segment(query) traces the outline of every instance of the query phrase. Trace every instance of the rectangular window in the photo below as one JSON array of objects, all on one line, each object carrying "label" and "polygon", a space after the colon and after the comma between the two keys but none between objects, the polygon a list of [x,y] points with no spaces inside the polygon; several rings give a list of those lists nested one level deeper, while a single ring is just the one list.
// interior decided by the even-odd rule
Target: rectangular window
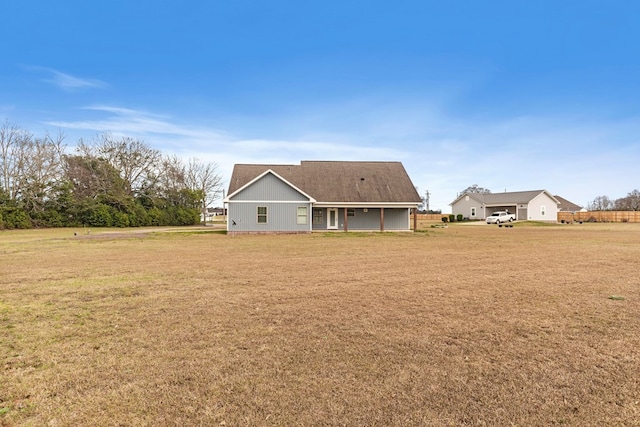
[{"label": "rectangular window", "polygon": [[297,210],[297,224],[301,225],[306,224],[307,224],[308,218],[307,211],[307,207],[298,207]]},{"label": "rectangular window", "polygon": [[476,207],[471,207],[470,216],[471,217],[476,217]]},{"label": "rectangular window", "polygon": [[546,214],[546,208],[545,206],[541,206],[541,211],[540,211],[542,216],[545,216]]},{"label": "rectangular window", "polygon": [[257,220],[258,224],[266,224],[267,222],[267,207],[265,206],[261,206],[257,207]]},{"label": "rectangular window", "polygon": [[323,213],[322,209],[314,209],[313,212],[313,223],[316,224],[322,224],[323,222]]},{"label": "rectangular window", "polygon": [[347,216],[354,217],[355,215],[355,209],[347,209]]}]

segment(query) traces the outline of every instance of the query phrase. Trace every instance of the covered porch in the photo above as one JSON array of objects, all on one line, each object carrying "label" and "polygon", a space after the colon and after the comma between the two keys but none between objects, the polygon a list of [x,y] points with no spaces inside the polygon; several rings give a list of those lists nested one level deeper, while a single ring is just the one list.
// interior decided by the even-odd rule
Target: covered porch
[{"label": "covered porch", "polygon": [[365,206],[339,205],[320,206],[314,205],[312,209],[312,231],[382,231],[408,231],[415,230],[417,225],[417,215],[410,215],[417,210],[417,206]]}]

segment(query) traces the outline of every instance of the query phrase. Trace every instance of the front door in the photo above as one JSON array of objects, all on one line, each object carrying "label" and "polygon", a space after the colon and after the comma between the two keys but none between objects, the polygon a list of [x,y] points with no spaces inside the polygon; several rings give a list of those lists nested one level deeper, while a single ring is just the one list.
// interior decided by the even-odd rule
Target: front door
[{"label": "front door", "polygon": [[338,209],[334,208],[328,208],[327,211],[328,218],[327,223],[327,229],[338,229]]}]

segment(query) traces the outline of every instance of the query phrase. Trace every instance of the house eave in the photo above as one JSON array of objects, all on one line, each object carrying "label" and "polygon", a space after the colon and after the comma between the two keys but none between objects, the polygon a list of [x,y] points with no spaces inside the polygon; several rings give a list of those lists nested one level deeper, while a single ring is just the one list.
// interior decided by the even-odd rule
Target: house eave
[{"label": "house eave", "polygon": [[333,202],[315,202],[313,207],[333,207],[374,208],[384,207],[385,208],[415,208],[419,207],[421,203],[415,202],[342,202],[337,201]]}]

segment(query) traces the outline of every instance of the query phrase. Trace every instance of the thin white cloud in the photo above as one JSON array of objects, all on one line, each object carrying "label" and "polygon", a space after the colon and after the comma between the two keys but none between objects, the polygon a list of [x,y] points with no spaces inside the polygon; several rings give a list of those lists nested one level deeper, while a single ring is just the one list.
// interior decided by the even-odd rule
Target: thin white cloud
[{"label": "thin white cloud", "polygon": [[223,138],[222,133],[209,129],[205,129],[176,124],[172,122],[170,117],[145,111],[104,105],[96,105],[83,108],[83,110],[101,113],[108,113],[108,117],[102,117],[92,120],[68,121],[50,121],[46,124],[68,129],[83,130],[98,132],[106,132],[143,137],[150,137],[155,139],[159,136],[176,141],[185,138],[190,142],[203,141],[215,141]]},{"label": "thin white cloud", "polygon": [[[477,184],[495,192],[546,189],[583,205],[603,194],[615,199],[638,187],[635,163],[640,156],[640,122],[633,118],[613,120],[601,118],[575,116],[521,117],[465,119],[443,115],[434,110],[412,111],[406,115],[400,110],[394,110],[386,115],[379,111],[369,116],[366,110],[337,123],[321,120],[290,133],[282,131],[287,123],[298,124],[296,117],[280,117],[275,125],[263,120],[246,120],[247,126],[256,137],[205,126],[195,126],[170,116],[145,111],[106,105],[95,105],[82,109],[90,119],[74,121],[52,121],[47,123],[63,129],[87,132],[108,132],[140,138],[165,153],[187,158],[193,157],[217,163],[225,180],[229,178],[234,163],[251,163],[297,164],[302,160],[397,160],[402,162],[422,194],[428,189],[431,195],[431,207],[448,212],[458,192],[470,185]],[[410,114],[415,118],[410,131],[396,137],[395,129],[404,128]]]},{"label": "thin white cloud", "polygon": [[240,138],[218,130],[176,123],[171,117],[134,109],[102,105],[84,107],[83,110],[100,113],[108,113],[108,116],[91,120],[69,121],[50,121],[46,124],[61,128],[128,135],[152,140],[164,146],[185,151],[210,150],[214,147],[232,152],[247,158],[259,159],[267,157],[289,159],[295,156],[299,160],[302,153],[304,159],[321,157],[342,159],[351,158],[374,160],[403,157],[408,154],[402,150],[392,147],[352,145],[346,144],[342,141],[297,139],[290,140],[282,139],[262,139]]},{"label": "thin white cloud", "polygon": [[50,121],[45,124],[77,133],[91,134],[109,132],[116,136],[129,136],[139,138],[166,154],[215,162],[225,179],[229,178],[234,164],[241,163],[297,164],[302,160],[401,160],[410,154],[399,147],[365,144],[353,137],[351,145],[344,134],[285,139],[281,138],[243,138],[215,129],[180,123],[171,117],[140,110],[106,105],[95,105],[81,109],[96,118],[74,121]]},{"label": "thin white cloud", "polygon": [[89,89],[94,88],[100,89],[109,86],[104,82],[98,79],[82,78],[47,67],[35,67],[27,67],[29,70],[46,73],[48,76],[42,80],[64,90],[73,90],[89,88]]}]

